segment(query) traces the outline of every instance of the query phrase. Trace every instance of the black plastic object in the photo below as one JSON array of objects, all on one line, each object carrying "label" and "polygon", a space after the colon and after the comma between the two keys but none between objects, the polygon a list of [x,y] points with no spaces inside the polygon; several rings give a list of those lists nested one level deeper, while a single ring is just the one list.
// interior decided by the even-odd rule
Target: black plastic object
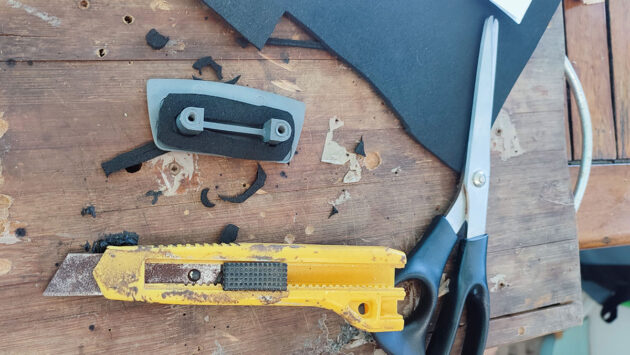
[{"label": "black plastic object", "polygon": [[101,165],[107,177],[114,172],[133,166],[140,164],[159,156],[167,152],[158,148],[153,141],[145,144],[128,152],[123,153],[108,161],[102,163]]},{"label": "black plastic object", "polygon": [[239,227],[235,225],[231,224],[227,224],[224,228],[220,234],[219,243],[234,243],[236,240],[238,235]]},{"label": "black plastic object", "polygon": [[426,340],[430,321],[436,309],[440,279],[449,256],[459,237],[444,217],[438,216],[432,222],[420,243],[409,254],[405,268],[396,275],[396,284],[409,280],[418,280],[422,286],[422,298],[418,307],[406,321],[404,330],[397,332],[374,333],[373,336],[386,351],[392,354],[425,354],[425,348],[427,354],[449,354],[458,329],[462,312],[466,305],[467,311],[467,331],[464,342],[463,354],[483,354],[487,335],[489,318],[489,296],[486,278],[486,261],[487,235],[462,240],[459,244],[459,251],[455,278],[451,283],[450,291],[445,297],[431,341],[427,344]]},{"label": "black plastic object", "polygon": [[[214,96],[194,94],[170,94],[163,99],[159,114],[159,120],[157,128],[157,136],[159,141],[177,150],[190,151],[246,159],[264,161],[282,161],[291,151],[294,138],[295,127],[292,115],[285,111],[264,106],[260,106]],[[288,122],[292,129],[291,137],[287,141],[274,145],[266,144],[259,136],[243,135],[218,131],[206,130],[195,136],[181,135],[176,126],[176,119],[183,109],[189,107],[203,107],[205,118],[221,122],[262,128],[265,122],[272,118],[282,119]]]},{"label": "black plastic object", "polygon": [[465,157],[472,104],[481,30],[479,25],[491,14],[501,22],[501,35],[499,39],[494,104],[495,118],[559,5],[559,0],[534,0],[519,26],[488,0],[409,1],[405,0],[372,1],[360,0],[333,1],[329,0],[293,0],[289,1],[271,0],[203,0],[250,42],[260,49],[265,45],[280,17],[285,14],[301,25],[327,49],[346,62],[369,81],[401,120],[407,132],[449,166],[458,171],[462,169]]},{"label": "black plastic object", "polygon": [[250,197],[263,187],[265,183],[267,175],[260,165],[258,163],[257,171],[257,175],[255,180],[247,190],[240,194],[235,196],[231,196],[219,195],[220,199],[228,202],[237,203],[242,203],[246,201]]},{"label": "black plastic object", "polygon": [[224,291],[286,291],[287,287],[287,263],[265,262],[229,262],[222,265],[222,274],[223,279],[222,283]]}]

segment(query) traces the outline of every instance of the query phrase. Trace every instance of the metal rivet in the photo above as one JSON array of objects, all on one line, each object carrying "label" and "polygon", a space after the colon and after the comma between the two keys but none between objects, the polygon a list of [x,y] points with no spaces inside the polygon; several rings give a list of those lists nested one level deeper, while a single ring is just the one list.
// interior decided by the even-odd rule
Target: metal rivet
[{"label": "metal rivet", "polygon": [[486,181],[486,176],[484,172],[480,170],[474,173],[472,179],[473,184],[477,187],[481,187],[485,185]]},{"label": "metal rivet", "polygon": [[193,282],[194,282],[198,281],[201,277],[201,275],[200,271],[196,269],[193,269],[189,271],[188,276],[189,280]]}]

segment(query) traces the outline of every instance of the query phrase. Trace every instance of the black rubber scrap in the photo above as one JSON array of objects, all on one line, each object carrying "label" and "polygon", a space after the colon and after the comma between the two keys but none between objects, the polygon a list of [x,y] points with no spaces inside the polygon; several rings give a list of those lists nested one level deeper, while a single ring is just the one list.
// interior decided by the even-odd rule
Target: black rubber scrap
[{"label": "black rubber scrap", "polygon": [[241,75],[239,75],[230,80],[225,82],[227,84],[236,84],[241,77]]},{"label": "black rubber scrap", "polygon": [[365,149],[364,144],[363,137],[362,135],[359,142],[356,146],[354,152],[355,150],[355,153],[364,157],[366,157]]},{"label": "black rubber scrap", "polygon": [[152,201],[151,204],[154,205],[158,202],[158,198],[163,194],[163,191],[159,191],[151,190],[146,192],[145,196],[152,197]]},{"label": "black rubber scrap", "polygon": [[328,218],[330,218],[335,215],[339,213],[338,208],[337,210],[336,206],[332,206],[332,208],[329,214]]},{"label": "black rubber scrap", "polygon": [[264,186],[267,176],[265,172],[258,163],[258,167],[256,179],[248,189],[242,193],[238,195],[234,196],[230,196],[218,195],[222,200],[234,203],[241,203],[245,201],[250,197],[257,191]]},{"label": "black rubber scrap", "polygon": [[96,217],[95,207],[93,205],[89,205],[89,206],[82,208],[81,212],[81,216],[91,215],[93,218],[97,218]]},{"label": "black rubber scrap", "polygon": [[227,224],[222,231],[219,239],[219,243],[234,243],[236,240],[238,235],[239,227],[235,225],[231,224]]},{"label": "black rubber scrap", "polygon": [[112,173],[123,169],[137,165],[152,159],[165,153],[165,151],[158,148],[153,141],[151,141],[143,145],[128,152],[119,155],[112,159],[101,164],[101,165],[107,177]]},{"label": "black rubber scrap", "polygon": [[[96,241],[92,244],[91,253],[104,253],[108,245],[109,246],[133,246],[138,245],[138,241],[139,237],[137,233],[133,232],[124,231],[121,233],[109,234],[105,235],[100,239]],[[89,247],[89,243],[85,244]]]},{"label": "black rubber scrap", "polygon": [[205,57],[200,58],[193,64],[193,68],[199,71],[199,74],[202,75],[202,68],[209,66],[214,70],[219,80],[223,80],[222,71],[222,67],[216,61],[215,62],[211,56],[207,56]]},{"label": "black rubber scrap", "polygon": [[201,200],[202,204],[206,207],[211,208],[215,206],[216,205],[209,200],[207,195],[210,189],[208,188],[204,188],[201,192]]},{"label": "black rubber scrap", "polygon": [[161,34],[154,28],[153,28],[146,34],[145,38],[148,45],[152,48],[156,50],[162,49],[167,43],[169,41],[169,37],[165,36]]}]

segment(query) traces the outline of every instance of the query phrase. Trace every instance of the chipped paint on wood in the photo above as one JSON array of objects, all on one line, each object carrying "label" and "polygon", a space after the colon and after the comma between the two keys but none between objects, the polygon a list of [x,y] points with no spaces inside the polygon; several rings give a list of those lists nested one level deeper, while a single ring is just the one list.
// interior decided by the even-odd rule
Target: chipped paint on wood
[{"label": "chipped paint on wood", "polygon": [[498,274],[489,279],[490,283],[494,285],[490,288],[490,292],[496,292],[505,287],[509,287],[510,285],[506,280],[506,275],[502,274]]},{"label": "chipped paint on wood", "polygon": [[302,90],[296,83],[286,80],[272,80],[271,83],[272,84],[277,87],[284,90],[292,92],[301,92]]},{"label": "chipped paint on wood", "polygon": [[332,117],[329,121],[329,130],[327,133],[321,160],[323,162],[338,165],[344,165],[350,161],[349,170],[343,178],[343,183],[352,183],[360,181],[361,177],[362,169],[356,154],[353,152],[349,152],[342,146],[333,140],[334,130],[342,127],[344,123],[336,117]]},{"label": "chipped paint on wood", "polygon": [[9,210],[12,205],[14,201],[12,197],[4,194],[0,194],[0,244],[14,244],[22,240],[15,235],[15,230],[20,227],[24,227],[26,225],[19,222],[15,222],[9,221]]},{"label": "chipped paint on wood", "polygon": [[377,168],[381,165],[382,161],[382,159],[379,152],[368,152],[366,157],[364,158],[363,163],[364,161],[364,166],[369,170],[373,170]]},{"label": "chipped paint on wood", "polygon": [[168,11],[171,10],[171,5],[165,0],[152,0],[150,4],[150,7],[153,11],[160,10]]},{"label": "chipped paint on wood", "polygon": [[329,201],[329,205],[330,204],[334,206],[338,206],[341,205],[349,200],[350,200],[351,196],[349,192],[350,191],[344,190],[342,192],[337,199],[333,201]]},{"label": "chipped paint on wood", "polygon": [[8,274],[11,271],[12,267],[12,262],[8,259],[4,258],[0,258],[0,276]]},{"label": "chipped paint on wood", "polygon": [[267,60],[265,61],[273,64],[279,67],[288,71],[294,71],[293,67],[291,65],[280,62],[273,59],[273,58],[266,55],[261,52],[258,52],[258,54],[263,58]]},{"label": "chipped paint on wood", "polygon": [[54,27],[59,27],[61,24],[61,20],[57,17],[48,14],[48,13],[41,11],[34,7],[27,5],[15,0],[7,0],[6,3],[13,8],[17,9],[21,9],[29,14],[37,17]]},{"label": "chipped paint on wood", "polygon": [[516,156],[522,155],[525,151],[521,146],[517,134],[516,129],[510,118],[509,113],[505,110],[501,110],[492,128],[491,143],[492,150],[500,153],[501,159],[504,161]]},{"label": "chipped paint on wood", "polygon": [[307,225],[305,228],[305,234],[307,235],[311,235],[313,234],[315,230],[314,226],[310,225]]},{"label": "chipped paint on wood", "polygon": [[185,193],[190,189],[197,190],[201,187],[197,166],[197,162],[198,158],[196,154],[181,152],[170,152],[150,161],[155,169],[157,177],[158,190],[163,192],[163,196],[172,196]]}]

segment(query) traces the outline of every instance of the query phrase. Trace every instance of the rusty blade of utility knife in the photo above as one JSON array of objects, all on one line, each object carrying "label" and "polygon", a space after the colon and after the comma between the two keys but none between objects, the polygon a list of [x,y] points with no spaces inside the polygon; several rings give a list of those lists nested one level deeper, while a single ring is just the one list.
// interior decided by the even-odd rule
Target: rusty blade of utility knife
[{"label": "rusty blade of utility knife", "polygon": [[[100,260],[103,254],[69,253],[44,291],[44,296],[101,296],[102,294],[93,276],[93,270]],[[185,263],[181,264],[145,263],[145,283],[149,284],[158,283],[207,284],[216,283],[221,270],[221,264],[199,264]]]}]

